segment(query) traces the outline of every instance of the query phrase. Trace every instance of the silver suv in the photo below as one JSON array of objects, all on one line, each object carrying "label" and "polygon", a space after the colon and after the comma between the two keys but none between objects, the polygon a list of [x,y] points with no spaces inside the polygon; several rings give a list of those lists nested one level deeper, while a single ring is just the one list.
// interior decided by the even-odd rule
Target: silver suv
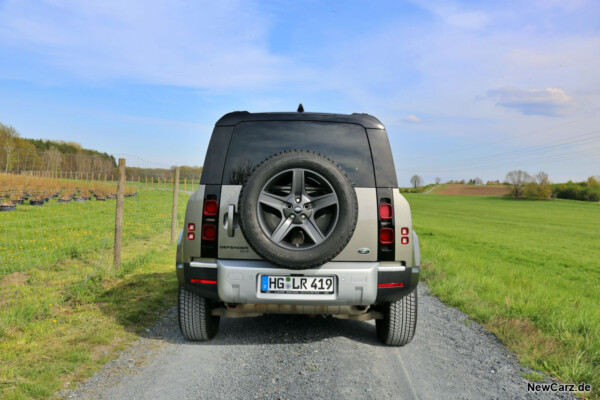
[{"label": "silver suv", "polygon": [[412,228],[409,205],[399,192],[394,165],[386,130],[379,120],[367,114],[273,113],[234,112],[224,116],[216,123],[206,155],[200,186],[188,201],[184,227],[177,248],[176,267],[179,284],[179,322],[182,335],[189,340],[209,340],[217,333],[220,317],[250,317],[270,313],[293,314],[320,314],[363,321],[375,319],[377,335],[384,344],[399,346],[409,343],[414,335],[417,317],[417,287],[420,269],[418,238]]}]

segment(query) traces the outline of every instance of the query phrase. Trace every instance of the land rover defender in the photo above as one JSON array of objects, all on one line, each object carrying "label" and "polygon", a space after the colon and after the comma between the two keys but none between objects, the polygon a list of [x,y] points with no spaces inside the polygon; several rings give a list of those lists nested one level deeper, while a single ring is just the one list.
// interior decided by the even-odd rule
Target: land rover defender
[{"label": "land rover defender", "polygon": [[260,113],[234,112],[225,115],[217,122],[209,143],[199,187],[188,201],[183,229],[177,247],[176,268],[179,285],[179,323],[182,334],[188,340],[209,340],[216,334],[221,317],[251,317],[268,313],[326,315],[363,321],[375,319],[377,336],[384,344],[398,346],[408,344],[414,336],[417,318],[417,287],[420,270],[418,236],[413,232],[409,204],[399,192],[393,158],[386,130],[378,119],[368,114],[282,113]]}]

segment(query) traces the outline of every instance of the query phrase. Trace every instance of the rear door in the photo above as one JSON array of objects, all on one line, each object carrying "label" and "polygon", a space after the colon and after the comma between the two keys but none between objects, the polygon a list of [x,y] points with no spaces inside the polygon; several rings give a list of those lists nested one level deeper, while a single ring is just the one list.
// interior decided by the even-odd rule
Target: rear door
[{"label": "rear door", "polygon": [[[359,203],[359,215],[356,229],[352,238],[344,250],[333,261],[377,261],[377,203],[373,165],[369,143],[365,128],[358,124],[312,121],[261,121],[239,123],[233,130],[223,169],[221,193],[218,254],[219,258],[241,259],[259,259],[260,257],[250,248],[239,227],[238,212],[238,201],[241,188],[255,167],[271,155],[290,149],[299,149],[313,151],[329,157],[339,164],[348,175],[356,190]],[[358,253],[362,249],[370,249],[369,253]]]}]

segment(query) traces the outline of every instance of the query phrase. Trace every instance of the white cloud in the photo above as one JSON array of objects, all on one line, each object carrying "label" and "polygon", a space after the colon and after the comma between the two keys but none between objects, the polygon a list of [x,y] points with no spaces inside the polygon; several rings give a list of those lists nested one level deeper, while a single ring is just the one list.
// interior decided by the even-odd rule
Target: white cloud
[{"label": "white cloud", "polygon": [[283,57],[272,54],[268,48],[268,20],[249,2],[242,1],[216,2],[154,2],[150,4],[143,2],[70,1],[35,3],[9,0],[2,7],[0,18],[0,43],[24,49],[53,67],[69,71],[76,76],[93,79],[120,78],[146,83],[211,88],[235,87],[244,88],[281,80],[284,76],[282,71],[293,69],[291,63]]},{"label": "white cloud", "polygon": [[420,118],[414,115],[409,115],[402,119],[403,122],[412,123],[421,123],[422,121]]},{"label": "white cloud", "polygon": [[576,104],[571,96],[567,95],[562,89],[556,88],[552,88],[523,90],[516,88],[502,88],[488,91],[488,97],[497,100],[495,105],[515,110],[525,115],[563,116],[570,112]]}]

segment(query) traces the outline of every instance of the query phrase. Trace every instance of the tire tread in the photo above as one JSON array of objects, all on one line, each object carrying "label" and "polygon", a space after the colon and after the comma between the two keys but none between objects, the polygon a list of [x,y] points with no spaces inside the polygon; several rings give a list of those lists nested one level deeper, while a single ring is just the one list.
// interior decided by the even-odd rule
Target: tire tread
[{"label": "tire tread", "polygon": [[200,296],[197,294],[187,290],[182,286],[179,287],[178,316],[180,329],[185,339],[193,341],[204,341],[209,340],[215,335],[218,328],[219,321],[218,317],[214,317],[210,314],[211,310],[210,300]]},{"label": "tire tread", "polygon": [[392,346],[403,346],[409,343],[413,339],[416,329],[418,301],[416,288],[413,292],[399,300],[383,305],[384,320],[377,320],[377,333],[380,339],[384,344]]}]

